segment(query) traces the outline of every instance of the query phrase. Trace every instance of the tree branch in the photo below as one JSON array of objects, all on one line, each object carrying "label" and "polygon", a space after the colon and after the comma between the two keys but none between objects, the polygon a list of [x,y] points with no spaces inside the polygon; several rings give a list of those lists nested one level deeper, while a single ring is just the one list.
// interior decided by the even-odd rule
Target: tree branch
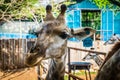
[{"label": "tree branch", "polygon": [[109,2],[120,7],[120,1],[112,0],[108,0]]}]

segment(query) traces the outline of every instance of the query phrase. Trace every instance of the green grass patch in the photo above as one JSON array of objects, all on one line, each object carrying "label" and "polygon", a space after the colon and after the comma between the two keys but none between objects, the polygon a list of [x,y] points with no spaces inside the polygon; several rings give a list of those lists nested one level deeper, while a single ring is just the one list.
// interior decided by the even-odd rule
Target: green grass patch
[{"label": "green grass patch", "polygon": [[[77,76],[84,76],[85,75],[85,71],[83,70],[79,70],[81,71],[76,71],[75,74]],[[64,78],[64,80],[68,80],[68,75],[65,75]],[[89,72],[92,74],[97,74],[97,72]],[[87,71],[86,70],[86,72],[87,72]],[[72,73],[73,75],[73,72]]]}]

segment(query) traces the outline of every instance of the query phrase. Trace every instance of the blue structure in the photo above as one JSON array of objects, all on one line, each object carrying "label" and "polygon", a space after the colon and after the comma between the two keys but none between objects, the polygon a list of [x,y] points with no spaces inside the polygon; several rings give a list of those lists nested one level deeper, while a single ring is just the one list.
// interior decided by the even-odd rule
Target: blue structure
[{"label": "blue structure", "polygon": [[23,34],[17,33],[0,33],[0,39],[28,39],[37,38],[37,36],[32,34],[28,34],[22,33]]},{"label": "blue structure", "polygon": [[0,24],[0,39],[32,39],[37,38],[36,35],[30,34],[29,35],[29,31],[33,29],[37,29],[40,25],[40,22],[39,24],[32,21],[10,21],[12,22],[7,22]]},{"label": "blue structure", "polygon": [[93,40],[89,37],[83,40],[83,46],[86,47],[92,47],[93,45]]},{"label": "blue structure", "polygon": [[[119,32],[120,28],[120,10],[117,11],[117,13],[112,10],[108,9],[104,10],[105,9],[100,9],[93,3],[88,0],[78,0],[76,1],[80,1],[75,4],[71,5],[68,7],[68,11],[66,13],[66,23],[69,28],[78,28],[83,27],[83,23],[82,19],[83,15],[82,13],[85,11],[91,11],[89,12],[96,11],[96,15],[98,11],[100,15],[100,19],[99,22],[100,20],[99,24],[100,22],[99,27],[97,24],[98,29],[97,27],[97,31],[102,37],[101,41],[102,40],[105,41],[109,39],[112,35],[114,33],[119,34],[120,36],[120,30]],[[87,23],[90,24],[89,20]],[[96,26],[95,24],[93,27],[93,29],[95,25]],[[94,22],[93,23],[94,25]]]}]

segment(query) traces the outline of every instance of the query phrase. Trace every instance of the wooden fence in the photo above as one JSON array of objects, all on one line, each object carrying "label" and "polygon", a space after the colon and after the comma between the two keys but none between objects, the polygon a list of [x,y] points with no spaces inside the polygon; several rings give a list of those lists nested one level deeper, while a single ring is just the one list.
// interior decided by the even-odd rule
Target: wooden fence
[{"label": "wooden fence", "polygon": [[16,69],[22,68],[26,67],[25,62],[25,58],[29,49],[31,48],[34,42],[34,39],[0,39],[0,70],[4,71]]}]

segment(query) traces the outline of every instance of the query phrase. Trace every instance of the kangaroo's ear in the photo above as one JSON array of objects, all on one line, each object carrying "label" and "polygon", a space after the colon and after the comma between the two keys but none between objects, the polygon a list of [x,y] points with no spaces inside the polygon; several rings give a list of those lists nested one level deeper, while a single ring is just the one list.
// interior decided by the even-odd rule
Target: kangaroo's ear
[{"label": "kangaroo's ear", "polygon": [[62,4],[61,7],[61,11],[57,18],[57,20],[61,22],[61,23],[65,23],[65,15],[64,17],[65,13],[66,9],[67,11],[67,6],[64,4]]},{"label": "kangaroo's ear", "polygon": [[47,5],[46,8],[46,16],[44,20],[45,21],[50,21],[55,19],[52,13],[52,6],[51,5]]},{"label": "kangaroo's ear", "polygon": [[81,28],[74,30],[75,29],[71,29],[71,33],[73,36],[74,37],[78,39],[78,40],[82,40],[86,38],[91,36],[92,35],[96,32],[95,30],[89,27],[84,27],[86,28]]}]

